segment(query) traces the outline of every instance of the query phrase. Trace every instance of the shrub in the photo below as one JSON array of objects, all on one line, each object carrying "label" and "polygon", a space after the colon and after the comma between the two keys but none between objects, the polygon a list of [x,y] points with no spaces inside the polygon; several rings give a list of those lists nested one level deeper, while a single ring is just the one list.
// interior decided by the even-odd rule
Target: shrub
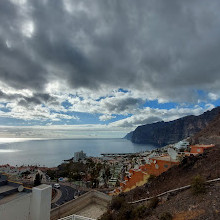
[{"label": "shrub", "polygon": [[133,212],[135,216],[139,217],[143,217],[144,213],[145,215],[146,207],[143,205],[136,207]]},{"label": "shrub", "polygon": [[147,206],[149,209],[155,209],[157,206],[159,202],[159,199],[157,197],[153,197],[155,198],[152,198],[149,202]]},{"label": "shrub", "polygon": [[125,204],[127,205],[122,206],[117,215],[116,219],[119,220],[134,220],[135,218],[133,214],[132,206],[129,204]]},{"label": "shrub", "polygon": [[112,210],[118,210],[123,206],[126,204],[124,196],[119,196],[121,195],[114,197],[113,197],[110,207]]},{"label": "shrub", "polygon": [[56,179],[57,177],[57,171],[53,170],[47,170],[46,174],[52,179]]},{"label": "shrub", "polygon": [[39,173],[37,173],[35,177],[34,183],[34,187],[35,186],[41,185],[41,177]]},{"label": "shrub", "polygon": [[148,182],[150,182],[156,178],[156,176],[151,174],[150,175],[148,179]]},{"label": "shrub", "polygon": [[167,212],[163,212],[165,213],[162,213],[159,219],[162,220],[172,220],[173,218],[171,214],[172,213]]},{"label": "shrub", "polygon": [[27,176],[32,173],[29,171],[24,171],[26,172],[22,172],[21,175],[23,176]]},{"label": "shrub", "polygon": [[150,214],[150,210],[145,206],[143,205],[141,205],[139,206],[134,209],[133,210],[133,216],[139,219],[142,219]]},{"label": "shrub", "polygon": [[205,192],[205,182],[204,178],[199,175],[198,175],[193,178],[191,186],[192,192],[194,195],[197,195]]}]

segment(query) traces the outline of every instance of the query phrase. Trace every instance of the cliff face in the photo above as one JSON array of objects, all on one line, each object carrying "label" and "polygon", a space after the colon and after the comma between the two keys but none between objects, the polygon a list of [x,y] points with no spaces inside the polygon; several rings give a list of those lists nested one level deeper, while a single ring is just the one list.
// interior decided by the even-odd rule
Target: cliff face
[{"label": "cliff face", "polygon": [[145,125],[137,127],[134,131],[127,136],[127,139],[131,140],[133,143],[144,144],[152,144],[158,146],[166,146],[164,145],[175,143],[181,140],[191,136],[205,128],[211,120],[212,121],[220,112],[220,106],[210,111],[208,111],[198,116],[187,116],[173,121],[167,122],[159,122]]},{"label": "cliff face", "polygon": [[192,144],[220,144],[220,114],[212,120],[208,125],[208,126],[204,128],[204,129],[192,136],[191,141]]},{"label": "cliff face", "polygon": [[133,134],[133,130],[132,132],[129,132],[124,138],[124,139],[131,140]]}]

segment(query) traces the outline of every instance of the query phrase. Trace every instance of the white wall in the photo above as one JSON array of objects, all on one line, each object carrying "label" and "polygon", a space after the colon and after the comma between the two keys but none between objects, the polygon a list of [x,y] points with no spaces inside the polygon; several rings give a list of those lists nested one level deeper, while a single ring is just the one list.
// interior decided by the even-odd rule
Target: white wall
[{"label": "white wall", "polygon": [[0,205],[0,219],[3,220],[29,220],[30,205],[31,199],[31,193],[27,194],[22,195],[15,199],[7,203]]},{"label": "white wall", "polygon": [[49,185],[43,184],[41,185],[33,188],[32,191],[32,196],[30,208],[30,213],[31,217],[30,220],[50,220],[51,201],[52,187]]},{"label": "white wall", "polygon": [[[43,184],[41,185],[32,189],[32,193],[27,193],[29,194],[23,193],[18,194],[17,193],[17,198],[7,202],[7,198],[10,198],[8,197],[4,198],[4,201],[0,200],[0,220],[50,220],[51,200],[52,187],[48,185]],[[16,195],[11,195],[12,197]],[[3,204],[1,204],[2,201]]]}]

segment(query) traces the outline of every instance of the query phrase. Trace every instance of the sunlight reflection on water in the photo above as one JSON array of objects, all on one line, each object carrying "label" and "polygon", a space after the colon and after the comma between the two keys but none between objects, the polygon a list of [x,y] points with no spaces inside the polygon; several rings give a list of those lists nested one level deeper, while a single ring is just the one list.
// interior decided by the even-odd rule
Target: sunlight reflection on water
[{"label": "sunlight reflection on water", "polygon": [[0,149],[0,153],[12,153],[20,151],[21,150],[11,149]]},{"label": "sunlight reflection on water", "polygon": [[48,140],[48,138],[0,138],[0,144],[12,143],[21,142],[29,141],[34,140]]}]

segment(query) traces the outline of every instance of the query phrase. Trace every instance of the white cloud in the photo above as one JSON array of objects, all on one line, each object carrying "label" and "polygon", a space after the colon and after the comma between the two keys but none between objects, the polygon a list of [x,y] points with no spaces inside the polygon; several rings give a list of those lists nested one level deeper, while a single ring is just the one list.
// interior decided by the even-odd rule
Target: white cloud
[{"label": "white cloud", "polygon": [[22,34],[25,36],[29,38],[31,38],[34,33],[34,28],[35,30],[34,23],[31,21],[25,21],[22,25]]},{"label": "white cloud", "polygon": [[169,121],[173,120],[189,115],[197,115],[202,114],[205,110],[210,110],[215,106],[211,105],[207,105],[205,109],[202,109],[204,108],[198,106],[194,106],[194,108],[175,108],[167,110],[168,109],[153,109],[148,107],[144,109],[139,111],[138,113],[131,116],[127,118],[110,123],[109,126],[118,127],[129,127],[133,129],[140,125],[154,123],[154,122],[163,121]]},{"label": "white cloud", "polygon": [[138,111],[139,105],[143,104],[144,100],[131,92],[125,92],[127,93],[112,90],[108,92],[108,93],[105,97],[96,95],[93,92],[93,96],[92,96],[85,94],[80,94],[81,96],[80,97],[76,96],[74,97],[70,96],[66,99],[73,105],[68,109],[71,111],[83,112],[90,113],[95,114],[93,113],[98,113],[107,115],[118,114],[124,115],[131,114],[137,111]]},{"label": "white cloud", "polygon": [[111,119],[116,118],[116,116],[108,115],[101,115],[99,118],[100,121],[107,121]]},{"label": "white cloud", "polygon": [[208,97],[212,100],[216,100],[220,98],[219,94],[211,93],[212,92],[208,93]]},{"label": "white cloud", "polygon": [[31,108],[27,109],[26,107],[20,106],[15,103],[8,103],[5,107],[11,111],[7,112],[0,111],[0,117],[12,118],[25,120],[28,121],[34,120],[43,121],[49,120],[54,121],[59,121],[63,119],[68,119],[79,120],[79,118],[75,116],[71,116],[63,113],[58,113],[50,112],[52,111],[48,108],[41,105],[32,106]]},{"label": "white cloud", "polygon": [[[0,137],[27,137],[56,138],[109,138],[116,137],[121,138],[125,136],[126,134],[140,125],[151,123],[159,121],[167,121],[174,120],[181,117],[188,115],[198,115],[204,112],[204,110],[211,110],[213,106],[207,104],[206,109],[196,106],[192,109],[188,108],[174,108],[169,110],[165,109],[157,109],[145,108],[139,111],[139,113],[135,114],[130,117],[107,124],[91,124],[69,125],[54,125],[51,123],[62,118],[69,119],[69,116],[62,114],[49,114],[48,111],[41,111],[43,112],[36,117],[42,120],[49,117],[52,121],[45,126],[0,126]],[[5,113],[0,111],[0,116],[10,116]],[[9,117],[20,117],[18,112],[13,115]],[[33,116],[28,113],[27,116],[27,120]],[[20,111],[21,114],[25,112]]]},{"label": "white cloud", "polygon": [[17,137],[40,138],[38,137],[45,138],[121,138],[127,134],[130,130],[127,128],[121,128],[111,127],[107,125],[95,124],[97,125],[91,124],[86,124],[82,125],[57,125],[35,126],[0,126],[0,138],[3,137],[5,138],[10,137]]}]

